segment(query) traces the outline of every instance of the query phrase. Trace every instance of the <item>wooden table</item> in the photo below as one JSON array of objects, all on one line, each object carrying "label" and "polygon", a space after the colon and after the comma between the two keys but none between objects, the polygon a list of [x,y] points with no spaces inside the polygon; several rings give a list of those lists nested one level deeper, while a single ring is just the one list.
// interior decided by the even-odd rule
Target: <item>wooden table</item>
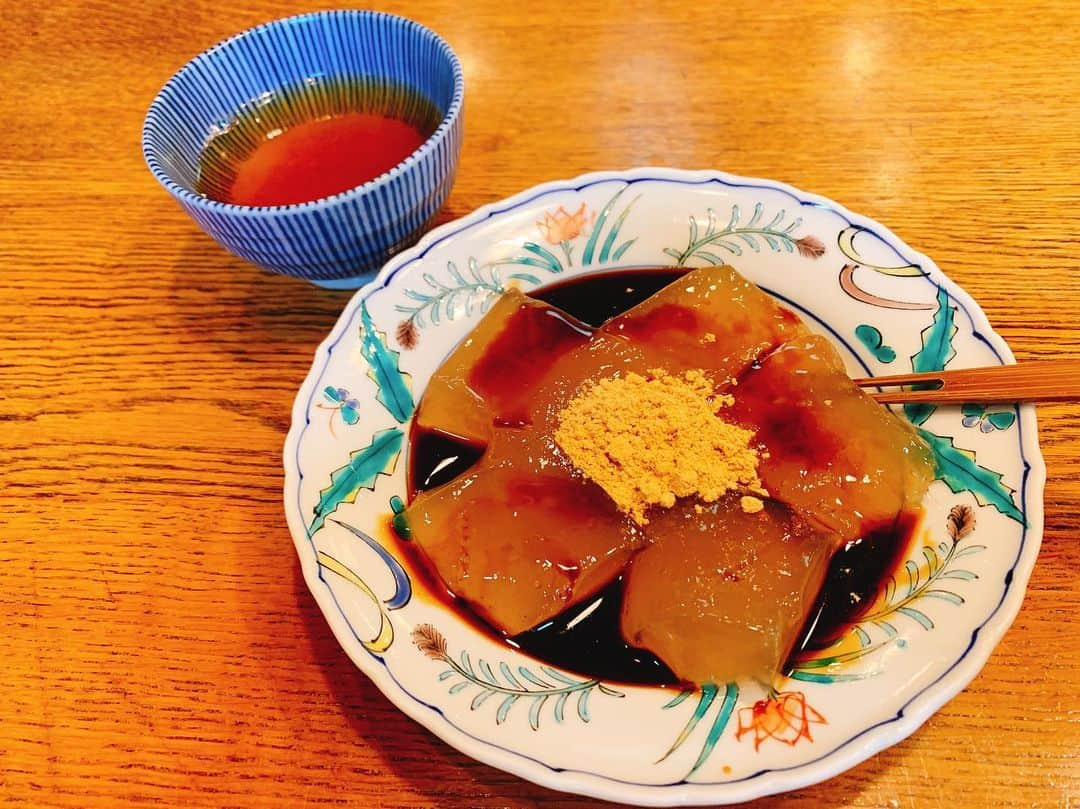
[{"label": "wooden table", "polygon": [[[339,650],[302,579],[282,512],[280,451],[294,394],[348,296],[262,273],[217,249],[158,187],[143,166],[138,142],[143,113],[160,84],[191,55],[234,31],[306,8],[289,2],[117,4],[57,0],[6,4],[0,22],[0,566],[4,626],[0,671],[0,803],[27,807],[568,806],[599,805],[541,789],[467,759],[397,712]],[[1080,353],[1080,108],[1079,7],[1074,0],[1038,6],[991,0],[945,10],[932,2],[668,3],[547,3],[520,12],[513,3],[420,0],[379,4],[440,30],[463,58],[468,87],[466,148],[444,221],[535,183],[597,169],[649,164],[718,168],[788,181],[885,222],[972,292],[1020,358]],[[1080,405],[1040,407],[1041,441],[1049,470],[1043,550],[1020,615],[979,677],[911,738],[829,783],[758,804],[789,807],[1077,806],[1080,801],[1080,457],[1075,439]]]}]

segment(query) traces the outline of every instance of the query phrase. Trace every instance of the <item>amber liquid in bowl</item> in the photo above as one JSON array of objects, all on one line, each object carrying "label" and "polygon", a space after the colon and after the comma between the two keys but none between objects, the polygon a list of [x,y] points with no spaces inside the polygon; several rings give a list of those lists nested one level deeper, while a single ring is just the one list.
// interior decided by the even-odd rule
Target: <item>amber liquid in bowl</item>
[{"label": "amber liquid in bowl", "polygon": [[[661,659],[647,650],[629,644],[620,632],[619,619],[623,604],[624,576],[620,576],[594,595],[527,631],[509,637],[489,624],[443,586],[437,573],[429,569],[424,577],[455,612],[467,617],[475,626],[542,661],[591,677],[625,683],[672,685],[679,679]],[[873,527],[860,538],[845,544],[832,558],[821,589],[792,654],[793,658],[828,645],[858,620],[905,557],[918,523],[918,513],[902,513],[895,523]],[[594,327],[640,303],[678,278],[685,271],[668,268],[591,274],[530,291],[530,295],[556,307]],[[414,424],[410,440],[409,497],[446,483],[472,467],[483,453],[483,447]],[[812,433],[787,437],[812,446],[816,439]],[[424,568],[431,567],[422,552],[409,557]],[[798,421],[788,429],[811,429]]]},{"label": "amber liquid in bowl", "polygon": [[243,206],[279,206],[313,201],[354,188],[389,171],[416,151],[436,130],[443,115],[431,101],[411,88],[368,80],[334,80],[278,91],[243,108],[228,126],[209,140],[201,155],[197,192],[213,200]]}]

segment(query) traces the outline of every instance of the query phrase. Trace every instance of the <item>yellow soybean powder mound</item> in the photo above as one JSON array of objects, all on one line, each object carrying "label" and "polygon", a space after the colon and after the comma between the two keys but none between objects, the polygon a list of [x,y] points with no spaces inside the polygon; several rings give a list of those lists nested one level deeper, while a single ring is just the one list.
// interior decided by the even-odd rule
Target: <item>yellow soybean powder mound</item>
[{"label": "yellow soybean powder mound", "polygon": [[633,373],[587,385],[560,414],[554,438],[572,463],[586,476],[604,489],[620,509],[641,525],[647,524],[646,510],[654,505],[670,509],[680,497],[696,496],[706,503],[715,501],[727,492],[740,489],[767,496],[757,475],[758,454],[750,445],[754,433],[720,419],[718,412],[733,402],[732,396],[717,394],[711,381],[702,370],[691,370],[678,377],[656,368],[645,375]]}]

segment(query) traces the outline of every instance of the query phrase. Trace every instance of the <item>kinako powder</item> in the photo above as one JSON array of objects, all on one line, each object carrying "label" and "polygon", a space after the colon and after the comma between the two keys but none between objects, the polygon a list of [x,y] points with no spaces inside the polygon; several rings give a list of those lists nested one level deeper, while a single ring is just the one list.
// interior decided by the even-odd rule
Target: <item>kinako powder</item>
[{"label": "kinako powder", "polygon": [[740,506],[749,513],[760,511],[764,504],[754,495],[767,496],[757,475],[758,452],[750,445],[755,433],[723,420],[718,414],[734,400],[730,395],[717,393],[710,378],[701,370],[691,370],[677,376],[656,368],[644,374],[632,373],[587,384],[562,411],[553,437],[571,462],[587,477],[604,489],[614,503],[640,525],[647,524],[646,510],[654,506],[671,508],[678,498],[695,496],[708,504],[730,491],[745,491]]}]

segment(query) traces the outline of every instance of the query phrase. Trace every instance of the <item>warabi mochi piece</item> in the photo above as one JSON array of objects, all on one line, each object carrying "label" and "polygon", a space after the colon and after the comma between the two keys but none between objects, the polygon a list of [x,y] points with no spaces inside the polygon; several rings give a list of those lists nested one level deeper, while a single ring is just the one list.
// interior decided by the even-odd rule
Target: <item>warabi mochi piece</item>
[{"label": "warabi mochi piece", "polygon": [[646,373],[648,365],[641,346],[620,337],[608,335],[598,331],[587,344],[573,348],[558,359],[538,387],[529,407],[529,420],[538,429],[550,435],[557,429],[560,414],[585,387],[600,380],[624,376],[629,372]]},{"label": "warabi mochi piece", "polygon": [[682,680],[694,683],[723,683],[749,677],[770,680],[787,659],[812,608],[835,545],[835,537],[820,534],[784,505],[768,500],[761,511],[750,515],[741,509],[738,495],[731,495],[704,508],[686,499],[671,509],[651,511],[647,533],[650,544],[633,559],[627,575],[621,625],[624,637],[632,644],[646,648],[662,659]]},{"label": "warabi mochi piece", "polygon": [[600,330],[605,334],[620,336],[639,346],[649,367],[662,367],[671,374],[698,368],[710,371],[718,382],[736,376],[762,354],[784,341],[809,334],[796,315],[728,266],[710,266],[689,272],[644,301],[605,323]]},{"label": "warabi mochi piece", "polygon": [[424,550],[448,588],[497,628],[510,636],[529,629],[599,590],[619,573],[642,540],[638,527],[615,509],[605,492],[573,472],[549,438],[530,430],[498,429],[489,448],[476,466],[450,483],[417,496],[406,512],[413,540]]},{"label": "warabi mochi piece", "polygon": [[930,452],[912,428],[853,384],[833,346],[822,336],[808,336],[784,345],[739,379],[729,416],[757,432],[756,438],[764,450],[758,472],[768,492],[820,527],[831,530],[846,540],[893,524],[902,510],[919,505],[934,475]]},{"label": "warabi mochi piece", "polygon": [[519,423],[524,420],[536,386],[556,360],[567,351],[587,341],[589,330],[557,309],[512,289],[505,293],[465,339],[457,346],[430,380],[419,405],[415,421],[419,426],[439,430],[476,442],[489,442],[495,425]]}]

